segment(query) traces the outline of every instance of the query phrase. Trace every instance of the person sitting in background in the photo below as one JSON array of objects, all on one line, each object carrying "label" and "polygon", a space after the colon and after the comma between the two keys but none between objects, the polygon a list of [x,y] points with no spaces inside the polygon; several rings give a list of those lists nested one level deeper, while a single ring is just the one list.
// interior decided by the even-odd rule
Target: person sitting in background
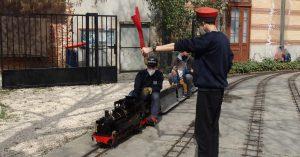
[{"label": "person sitting in background", "polygon": [[171,86],[176,85],[178,85],[180,82],[180,78],[177,71],[177,67],[175,65],[172,69],[170,74],[169,75],[169,82]]},{"label": "person sitting in background", "polygon": [[192,67],[193,63],[193,59],[185,50],[184,52],[180,53],[177,57],[173,62],[172,66],[174,67],[169,75],[169,83],[172,85],[176,84],[174,85],[181,84],[183,87],[185,96],[190,96],[191,93],[191,89],[193,85],[193,77],[192,75],[193,71]]},{"label": "person sitting in background", "polygon": [[275,55],[274,60],[280,62],[284,61],[283,56],[283,46],[279,46],[279,47],[276,52]]},{"label": "person sitting in background", "polygon": [[176,66],[174,66],[170,74],[169,75],[169,82],[171,86],[176,86],[180,84],[181,85],[182,85],[184,92],[184,97],[188,96],[188,86],[186,82],[184,80],[182,76],[184,76],[186,74],[186,70],[182,71],[183,70],[178,70],[178,67]]},{"label": "person sitting in background", "polygon": [[160,107],[159,106],[160,90],[161,92],[162,87],[163,79],[164,81],[163,73],[157,69],[158,61],[156,57],[152,56],[150,56],[147,60],[147,69],[141,71],[136,75],[134,83],[134,89],[131,95],[137,98],[141,98],[141,99],[146,101],[147,97],[151,96],[151,116],[147,118],[147,123],[154,126],[158,121],[158,115]]},{"label": "person sitting in background", "polygon": [[283,61],[286,62],[290,62],[291,60],[291,56],[287,49],[285,48],[284,48],[282,56],[283,56]]}]

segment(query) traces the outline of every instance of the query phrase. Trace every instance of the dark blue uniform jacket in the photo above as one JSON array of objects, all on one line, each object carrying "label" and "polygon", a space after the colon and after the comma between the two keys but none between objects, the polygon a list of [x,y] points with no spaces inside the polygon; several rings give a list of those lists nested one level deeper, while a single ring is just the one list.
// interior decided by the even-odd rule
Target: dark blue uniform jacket
[{"label": "dark blue uniform jacket", "polygon": [[194,83],[200,90],[223,89],[228,86],[227,78],[227,74],[231,68],[233,58],[233,54],[230,48],[230,44],[228,39],[226,35],[221,32],[217,32],[213,31],[205,34],[203,36],[190,39],[181,40],[175,43],[175,51],[186,51],[194,53]]}]

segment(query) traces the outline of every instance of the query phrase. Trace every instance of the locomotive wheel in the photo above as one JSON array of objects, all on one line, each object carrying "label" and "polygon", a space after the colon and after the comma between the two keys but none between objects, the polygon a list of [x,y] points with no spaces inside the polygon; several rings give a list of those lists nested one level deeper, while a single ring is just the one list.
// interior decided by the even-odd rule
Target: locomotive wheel
[{"label": "locomotive wheel", "polygon": [[112,147],[116,147],[116,146],[118,143],[118,135],[117,131],[113,131],[112,134],[112,140],[110,142],[110,146]]},{"label": "locomotive wheel", "polygon": [[93,144],[98,145],[99,144],[93,136],[92,139]]}]

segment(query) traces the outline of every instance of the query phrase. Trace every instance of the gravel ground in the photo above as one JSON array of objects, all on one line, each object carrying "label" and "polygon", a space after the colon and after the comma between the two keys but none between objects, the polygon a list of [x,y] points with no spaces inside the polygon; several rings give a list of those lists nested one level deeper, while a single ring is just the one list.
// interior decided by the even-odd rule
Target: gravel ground
[{"label": "gravel ground", "polygon": [[[125,96],[133,87],[133,83],[124,81],[121,83],[100,85],[96,86],[77,86],[61,87],[41,88],[21,89],[8,91],[0,89],[0,102],[7,107],[7,115],[5,119],[0,119],[0,157],[14,156],[41,156],[53,149],[61,146],[75,138],[80,136],[92,129],[93,124],[96,119],[103,115],[105,109],[111,109],[113,106],[113,102]],[[164,88],[168,87],[168,84],[165,80],[164,84]]]}]

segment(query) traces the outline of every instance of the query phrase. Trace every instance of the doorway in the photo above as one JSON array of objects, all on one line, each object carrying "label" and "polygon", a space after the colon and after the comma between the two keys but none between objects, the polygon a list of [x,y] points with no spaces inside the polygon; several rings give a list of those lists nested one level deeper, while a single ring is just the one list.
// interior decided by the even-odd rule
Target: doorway
[{"label": "doorway", "polygon": [[232,0],[230,3],[229,12],[230,10],[230,19],[228,19],[227,32],[228,35],[230,39],[231,48],[234,54],[234,61],[245,61],[249,60],[250,39],[251,14],[251,1],[249,0]]}]

